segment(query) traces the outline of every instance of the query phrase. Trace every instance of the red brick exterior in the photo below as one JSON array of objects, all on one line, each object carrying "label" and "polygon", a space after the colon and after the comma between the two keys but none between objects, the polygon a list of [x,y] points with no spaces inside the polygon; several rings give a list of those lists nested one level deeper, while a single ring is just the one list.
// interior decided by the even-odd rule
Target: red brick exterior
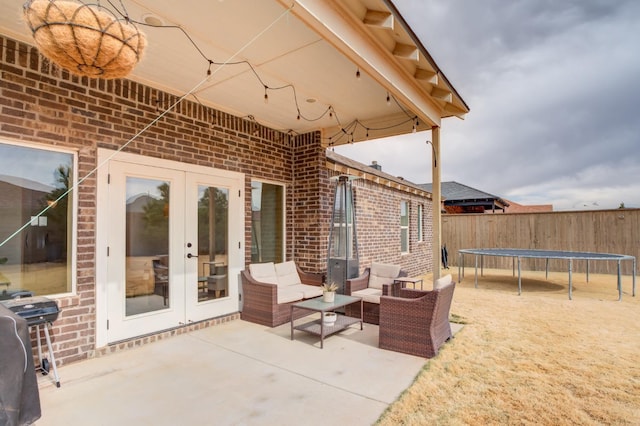
[{"label": "red brick exterior", "polygon": [[[354,190],[354,202],[356,210],[356,228],[359,250],[359,260],[361,272],[373,262],[398,264],[412,276],[421,275],[431,270],[432,266],[432,254],[431,250],[432,232],[431,220],[432,214],[432,203],[428,199],[405,191],[401,191],[370,180],[358,179],[353,182]],[[407,201],[409,205],[409,252],[401,255],[400,236],[400,201]],[[418,242],[418,205],[423,205],[423,240]]]},{"label": "red brick exterior", "polygon": [[[183,100],[174,109],[132,141],[123,151],[163,159],[245,173],[245,260],[250,264],[251,230],[251,179],[260,179],[284,184],[286,188],[286,257],[295,259],[305,271],[318,272],[325,270],[333,191],[326,165],[326,157],[319,133],[294,136],[264,127],[255,122],[211,109],[191,100]],[[80,178],[84,177],[97,167],[96,153],[98,148],[118,149],[154,120],[163,110],[177,101],[178,97],[138,83],[125,80],[99,80],[75,77],[41,57],[34,47],[0,36],[0,138],[77,150]],[[430,267],[430,222],[431,208],[426,199],[368,182],[358,182],[356,190],[361,263],[363,268],[372,261],[399,263],[412,274],[425,273]],[[123,348],[140,345],[175,333],[170,332],[104,348],[95,348],[96,310],[96,178],[92,175],[80,184],[75,194],[78,198],[77,277],[76,295],[58,300],[63,312],[53,326],[54,349],[58,363],[63,364]],[[399,255],[399,202],[402,198],[409,200],[411,212],[411,254]],[[425,242],[416,243],[416,205],[424,202]],[[202,326],[193,325],[184,328],[181,332]]]}]

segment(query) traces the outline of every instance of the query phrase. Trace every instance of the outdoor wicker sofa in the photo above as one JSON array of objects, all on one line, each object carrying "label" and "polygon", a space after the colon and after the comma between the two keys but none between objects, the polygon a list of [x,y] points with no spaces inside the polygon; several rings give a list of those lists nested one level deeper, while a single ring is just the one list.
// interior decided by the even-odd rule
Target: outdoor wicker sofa
[{"label": "outdoor wicker sofa", "polygon": [[[304,273],[293,261],[289,261],[275,264],[272,262],[251,264],[248,269],[241,272],[243,306],[241,313],[241,319],[271,327],[275,327],[291,321],[291,304],[306,299],[322,296],[322,290],[323,274]],[[304,311],[300,311],[302,316]]]},{"label": "outdoor wicker sofa", "polygon": [[382,296],[380,302],[379,348],[430,358],[436,356],[441,346],[452,337],[451,327],[449,321],[449,313],[456,282],[452,280],[451,275],[447,275],[434,283],[434,291],[425,291],[410,289],[399,289],[399,297]]},{"label": "outdoor wicker sofa", "polygon": [[[379,309],[380,297],[383,295],[397,295],[397,291],[400,287],[400,283],[394,284],[394,279],[400,277],[406,277],[408,272],[401,270],[400,266],[394,265],[376,263],[372,263],[370,267],[366,268],[362,276],[346,281],[345,290],[345,294],[355,296],[363,297],[363,321],[372,324],[379,324]],[[346,315],[357,317],[360,315],[359,307],[347,306],[345,310]]]}]

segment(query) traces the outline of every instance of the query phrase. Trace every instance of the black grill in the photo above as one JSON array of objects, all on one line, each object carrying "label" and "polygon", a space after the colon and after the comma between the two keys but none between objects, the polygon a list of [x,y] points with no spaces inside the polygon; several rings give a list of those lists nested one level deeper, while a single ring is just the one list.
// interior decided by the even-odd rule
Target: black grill
[{"label": "black grill", "polygon": [[[57,372],[56,364],[50,338],[49,327],[58,317],[60,311],[58,305],[54,300],[43,297],[24,297],[0,301],[6,307],[19,316],[26,320],[28,327],[35,326],[38,355],[41,364],[35,369],[41,371],[43,375],[49,374],[49,368],[53,367],[54,380],[57,387],[60,387],[60,381]],[[49,351],[51,362],[45,357],[42,356],[42,349],[40,329],[41,324],[43,329],[47,346]]]},{"label": "black grill", "polygon": [[60,311],[56,301],[43,297],[28,297],[24,298],[20,298],[1,301],[3,304],[12,311],[26,320],[29,326],[41,324],[49,322],[50,323],[54,322],[58,317]]}]

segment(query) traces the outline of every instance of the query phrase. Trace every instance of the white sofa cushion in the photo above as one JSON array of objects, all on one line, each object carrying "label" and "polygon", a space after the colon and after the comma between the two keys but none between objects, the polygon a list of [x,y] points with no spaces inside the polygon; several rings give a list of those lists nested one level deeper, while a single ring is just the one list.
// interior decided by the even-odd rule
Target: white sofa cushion
[{"label": "white sofa cushion", "polygon": [[370,269],[370,275],[369,280],[368,287],[382,290],[384,284],[392,284],[395,278],[397,278],[400,272],[401,266],[395,265],[372,263]]},{"label": "white sofa cushion", "polygon": [[301,284],[301,280],[297,271],[297,269],[294,261],[286,261],[288,262],[279,263],[275,264],[275,271],[277,278],[278,287],[282,287],[294,285]]},{"label": "white sofa cushion", "polygon": [[378,304],[380,303],[380,298],[382,295],[382,289],[368,288],[352,292],[352,295],[355,296],[362,297],[363,301],[366,302]]},{"label": "white sofa cushion", "polygon": [[304,293],[300,291],[296,290],[291,290],[287,287],[279,287],[277,290],[277,304],[299,301],[304,299]]},{"label": "white sofa cushion", "polygon": [[278,291],[279,293],[281,290],[292,291],[298,291],[302,293],[305,299],[317,297],[322,296],[323,292],[322,288],[320,286],[316,286],[304,284],[297,284],[289,286],[279,288]]},{"label": "white sofa cushion", "polygon": [[450,283],[452,282],[452,278],[451,274],[448,274],[434,281],[433,289],[436,290],[444,287]]},{"label": "white sofa cushion", "polygon": [[273,261],[266,263],[253,263],[249,265],[249,270],[253,279],[257,281],[265,283],[278,284],[278,279]]}]

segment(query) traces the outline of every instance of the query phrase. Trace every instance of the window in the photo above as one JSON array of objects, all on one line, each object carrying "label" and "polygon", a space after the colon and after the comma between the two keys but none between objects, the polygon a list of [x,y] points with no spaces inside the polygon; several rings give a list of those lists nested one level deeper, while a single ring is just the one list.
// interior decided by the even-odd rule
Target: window
[{"label": "window", "polygon": [[42,296],[71,292],[73,278],[73,234],[74,190],[64,195],[74,184],[75,156],[70,153],[0,143],[0,233],[0,293],[9,294],[23,291]]},{"label": "window", "polygon": [[401,253],[409,253],[409,207],[407,201],[401,201],[400,208],[401,206],[400,219],[400,235],[401,249]]},{"label": "window", "polygon": [[273,262],[277,263],[284,261],[284,186],[256,181],[252,181],[251,243],[251,259],[252,263]]},{"label": "window", "polygon": [[417,216],[417,241],[422,242],[424,238],[423,233],[423,205],[419,204],[421,205],[418,205]]}]

